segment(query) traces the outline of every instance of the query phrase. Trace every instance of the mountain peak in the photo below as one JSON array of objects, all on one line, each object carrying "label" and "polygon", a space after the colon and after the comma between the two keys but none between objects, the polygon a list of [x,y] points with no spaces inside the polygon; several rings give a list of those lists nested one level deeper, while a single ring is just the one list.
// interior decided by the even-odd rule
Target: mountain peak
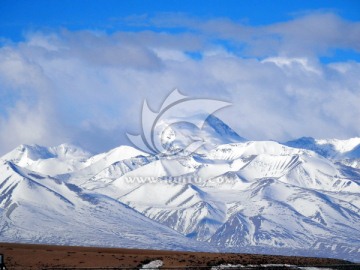
[{"label": "mountain peak", "polygon": [[221,120],[217,117],[211,114],[206,118],[204,126],[208,125],[210,127],[219,135],[221,135],[224,140],[228,140],[228,142],[226,143],[237,142],[242,142],[247,141],[246,139],[240,136],[231,128]]},{"label": "mountain peak", "polygon": [[196,149],[196,152],[207,149],[211,149],[217,145],[224,144],[242,142],[247,141],[240,136],[232,129],[220,119],[213,115],[206,115],[200,114],[194,116],[190,119],[174,119],[164,120],[158,125],[163,127],[163,131],[160,136],[161,142],[165,149],[170,149],[175,152],[183,150],[191,151]]},{"label": "mountain peak", "polygon": [[67,143],[64,143],[57,146],[51,147],[48,149],[57,157],[61,157],[72,156],[88,158],[92,155],[90,153],[75,145]]},{"label": "mountain peak", "polygon": [[13,150],[3,156],[2,159],[11,161],[20,166],[27,166],[40,159],[44,159],[53,158],[54,154],[46,147],[40,146],[36,144],[29,145],[25,144],[22,144],[17,147]]},{"label": "mountain peak", "polygon": [[315,152],[322,156],[327,158],[331,158],[337,160],[345,159],[349,158],[356,159],[360,158],[360,138],[358,137],[347,139],[339,140],[341,139],[315,139],[311,137],[301,137],[301,138],[284,143],[285,145],[296,148],[300,148],[310,150]]},{"label": "mountain peak", "polygon": [[75,157],[81,157],[85,158],[90,157],[91,154],[83,150],[79,147],[69,144],[65,143],[60,145],[52,147],[48,147],[42,146],[35,144],[28,145],[26,144],[22,144],[17,147],[3,156],[2,159],[11,161],[20,166],[24,166],[31,165],[34,161],[49,159],[54,158]]}]

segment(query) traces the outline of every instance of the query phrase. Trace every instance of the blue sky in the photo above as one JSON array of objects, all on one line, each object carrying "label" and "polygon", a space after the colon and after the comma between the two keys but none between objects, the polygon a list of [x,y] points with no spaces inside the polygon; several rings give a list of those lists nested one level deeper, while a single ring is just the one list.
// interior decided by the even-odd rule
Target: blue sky
[{"label": "blue sky", "polygon": [[0,1],[0,155],[21,143],[36,143],[46,145],[55,145],[65,142],[76,143],[97,153],[127,142],[124,134],[128,131],[136,133],[141,129],[139,120],[142,100],[148,99],[151,106],[156,110],[168,93],[176,87],[189,96],[226,100],[234,104],[231,108],[219,112],[219,116],[242,136],[251,139],[271,139],[283,141],[302,136],[349,138],[360,135],[359,117],[360,86],[360,1],[352,1],[81,1]]},{"label": "blue sky", "polygon": [[232,0],[222,1],[218,0],[210,1],[201,0],[195,1],[176,1],[172,0],[166,1],[148,1],[140,0],[126,1],[108,0],[104,1],[96,0],[88,1],[84,0],[42,1],[31,1],[20,0],[16,1],[5,0],[1,2],[1,31],[5,36],[19,41],[24,31],[45,28],[53,28],[64,27],[71,30],[92,29],[113,31],[123,29],[124,25],[114,27],[110,25],[114,19],[120,19],[136,15],[144,15],[153,16],[163,13],[181,13],[205,19],[220,17],[243,21],[252,25],[262,25],[287,20],[295,15],[314,11],[329,12],[334,12],[344,18],[354,21],[358,21],[360,3],[355,0],[336,1],[332,0],[322,1],[288,1],[284,0],[264,1],[255,0],[251,1],[240,1]]}]

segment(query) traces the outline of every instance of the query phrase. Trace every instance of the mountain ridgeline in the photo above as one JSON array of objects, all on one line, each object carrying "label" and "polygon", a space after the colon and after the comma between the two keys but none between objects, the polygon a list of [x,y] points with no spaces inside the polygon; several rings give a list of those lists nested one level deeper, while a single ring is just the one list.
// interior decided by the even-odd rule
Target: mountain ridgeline
[{"label": "mountain ridgeline", "polygon": [[201,129],[184,124],[171,126],[171,141],[161,141],[172,147],[182,147],[191,136],[202,139],[207,144],[193,152],[170,155],[151,155],[130,146],[121,146],[104,153],[93,155],[73,145],[65,144],[54,147],[46,147],[35,145],[22,145],[0,158],[0,242],[17,242],[161,249],[261,253],[292,255],[322,256],[359,261],[360,253],[360,138],[321,140],[306,137],[284,143],[269,141],[246,141],[218,118],[213,116],[208,118]]}]

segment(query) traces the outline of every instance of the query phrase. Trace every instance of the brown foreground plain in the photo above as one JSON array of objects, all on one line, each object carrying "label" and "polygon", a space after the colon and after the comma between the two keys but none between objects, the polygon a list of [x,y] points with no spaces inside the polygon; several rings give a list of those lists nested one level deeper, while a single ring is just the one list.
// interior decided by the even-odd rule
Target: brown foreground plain
[{"label": "brown foreground plain", "polygon": [[231,264],[253,265],[266,264],[316,265],[338,265],[350,263],[346,261],[333,259],[286,256],[263,255],[247,254],[223,253],[187,252],[156,250],[127,249],[119,248],[85,247],[63,246],[28,244],[0,243],[0,253],[4,255],[6,269],[52,269],[57,268],[61,269],[82,268],[122,268],[137,269],[142,265],[154,260],[159,259],[164,262],[162,268],[185,269],[194,269],[197,267],[204,267],[200,269],[209,269],[213,266],[230,263]]}]

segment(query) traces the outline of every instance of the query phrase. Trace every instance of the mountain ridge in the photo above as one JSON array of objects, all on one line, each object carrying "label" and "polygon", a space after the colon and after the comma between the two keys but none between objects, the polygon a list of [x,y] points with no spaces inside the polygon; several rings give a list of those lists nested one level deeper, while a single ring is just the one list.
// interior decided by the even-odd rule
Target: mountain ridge
[{"label": "mountain ridge", "polygon": [[[273,141],[248,141],[238,135],[218,118],[211,118],[206,132],[188,125],[180,125],[173,127],[174,134],[180,134],[179,143],[184,145],[194,130],[197,138],[210,139],[208,146],[185,154],[176,153],[171,155],[151,155],[129,146],[121,146],[94,156],[74,146],[66,145],[49,148],[38,146],[21,146],[1,157],[0,175],[0,213],[4,218],[0,227],[2,240],[55,243],[70,243],[72,238],[80,242],[98,229],[102,232],[98,239],[92,239],[90,244],[139,247],[146,245],[153,248],[177,249],[216,250],[231,252],[248,252],[307,255],[316,254],[357,261],[360,256],[360,170],[351,163],[357,160],[356,156],[334,155],[334,148],[343,153],[357,153],[357,140],[332,140],[322,141],[306,138],[284,144]],[[58,208],[50,206],[61,197],[52,198],[52,190],[73,204],[54,203]],[[51,224],[65,229],[42,234],[39,228],[50,228]],[[27,211],[34,213],[29,220],[36,219],[36,227],[20,217],[28,215]],[[25,185],[27,177],[37,183],[32,189]],[[155,235],[166,235],[166,241],[162,244]],[[23,197],[17,205],[7,200]],[[23,187],[23,192],[13,193],[18,187]],[[126,233],[122,234],[115,226],[120,226]],[[74,234],[69,229],[70,224],[74,224]],[[16,218],[12,223],[7,216]],[[174,238],[179,244],[173,246]],[[12,187],[9,181],[15,181]]]}]

